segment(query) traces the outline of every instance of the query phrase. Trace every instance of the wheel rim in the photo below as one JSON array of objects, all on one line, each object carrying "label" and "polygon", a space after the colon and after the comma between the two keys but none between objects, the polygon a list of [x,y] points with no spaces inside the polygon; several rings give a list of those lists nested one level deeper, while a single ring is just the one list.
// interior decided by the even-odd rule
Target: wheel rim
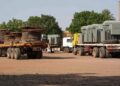
[{"label": "wheel rim", "polygon": [[15,48],[11,48],[11,50],[10,55],[11,59],[15,59],[14,52],[15,54]]},{"label": "wheel rim", "polygon": [[94,49],[93,51],[93,57],[95,57],[96,56],[95,51]]},{"label": "wheel rim", "polygon": [[14,54],[14,58],[17,59],[19,59],[20,55],[20,49],[19,48],[15,48]]},{"label": "wheel rim", "polygon": [[97,57],[97,55],[95,49],[93,49],[93,57]]},{"label": "wheel rim", "polygon": [[17,59],[18,59],[18,57],[17,52],[14,52],[14,58]]},{"label": "wheel rim", "polygon": [[99,51],[100,55],[100,58],[105,58],[106,57],[105,54],[105,49],[104,48],[100,48],[100,53]]},{"label": "wheel rim", "polygon": [[11,59],[14,59],[14,50],[12,48],[10,55]]},{"label": "wheel rim", "polygon": [[82,54],[81,49],[79,52],[80,57]]},{"label": "wheel rim", "polygon": [[10,53],[7,52],[7,58],[10,58]]},{"label": "wheel rim", "polygon": [[82,56],[82,50],[80,48],[79,53],[79,55]]},{"label": "wheel rim", "polygon": [[7,58],[11,58],[10,55],[10,48],[8,48],[7,53]]},{"label": "wheel rim", "polygon": [[94,48],[93,51],[92,55],[94,56],[92,57],[96,57],[94,58],[99,57],[99,49],[98,48]]}]

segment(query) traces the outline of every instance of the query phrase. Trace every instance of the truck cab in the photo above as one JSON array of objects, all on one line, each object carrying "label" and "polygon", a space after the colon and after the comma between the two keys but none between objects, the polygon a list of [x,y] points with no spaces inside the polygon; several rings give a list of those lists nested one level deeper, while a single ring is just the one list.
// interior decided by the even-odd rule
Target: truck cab
[{"label": "truck cab", "polygon": [[63,42],[62,40],[63,44],[62,42],[63,51],[69,53],[70,51],[71,53],[73,49],[72,42],[72,37],[63,37]]}]

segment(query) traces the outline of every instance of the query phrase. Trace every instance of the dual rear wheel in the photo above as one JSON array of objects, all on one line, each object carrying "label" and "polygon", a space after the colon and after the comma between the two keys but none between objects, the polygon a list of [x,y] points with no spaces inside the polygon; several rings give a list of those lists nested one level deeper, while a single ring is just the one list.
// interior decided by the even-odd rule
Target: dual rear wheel
[{"label": "dual rear wheel", "polygon": [[[97,48],[99,47],[94,47],[92,53],[93,57],[97,58],[95,57],[105,58],[110,56],[110,55],[107,49],[103,47]],[[84,47],[80,47],[78,50],[78,51],[75,52],[80,53],[78,54],[81,56],[85,55]],[[77,53],[75,53],[75,54],[76,54]]]},{"label": "dual rear wheel", "polygon": [[[8,48],[7,51],[7,58],[12,59],[20,59],[21,55],[21,53],[20,48]],[[31,51],[27,53],[28,58],[34,58],[38,59],[42,58],[42,50],[40,51]]]},{"label": "dual rear wheel", "polygon": [[84,47],[79,47],[81,48],[74,48],[73,51],[74,56],[75,55],[79,54],[81,56],[85,55],[84,54]]},{"label": "dual rear wheel", "polygon": [[21,53],[19,48],[8,48],[7,51],[7,58],[12,59],[20,59]]},{"label": "dual rear wheel", "polygon": [[67,47],[65,48],[64,49],[65,54],[66,53],[70,53],[70,49]]},{"label": "dual rear wheel", "polygon": [[84,54],[84,47],[80,47],[78,52],[80,56],[83,56]]},{"label": "dual rear wheel", "polygon": [[109,53],[108,50],[103,47],[98,48],[96,47],[94,48],[93,49],[93,54],[92,52],[93,56],[93,57],[97,57],[104,58],[109,57]]}]

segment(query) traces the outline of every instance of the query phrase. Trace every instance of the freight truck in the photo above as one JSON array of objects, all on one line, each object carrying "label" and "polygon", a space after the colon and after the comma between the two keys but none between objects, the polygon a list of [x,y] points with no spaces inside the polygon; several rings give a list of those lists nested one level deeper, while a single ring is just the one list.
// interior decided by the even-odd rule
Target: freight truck
[{"label": "freight truck", "polygon": [[47,46],[46,42],[41,39],[41,34],[43,31],[44,30],[38,27],[24,27],[23,26],[22,31],[21,33],[11,33],[11,32],[5,36],[5,33],[4,35],[5,37],[3,41],[0,45],[0,54],[1,56],[3,55],[8,57],[6,58],[13,59],[21,59],[21,55],[27,54],[28,58],[42,58],[42,50],[47,47]]},{"label": "freight truck", "polygon": [[62,42],[62,49],[65,53],[69,53],[72,52],[73,48],[72,43],[72,37],[63,37]]},{"label": "freight truck", "polygon": [[88,55],[92,55],[94,57],[99,57],[103,58],[112,56],[116,56],[120,55],[120,22],[118,21],[106,21],[102,24],[94,24],[86,26],[84,26],[81,28],[80,39],[79,41],[81,41],[75,45],[74,48],[73,52],[75,55],[79,54],[81,56],[88,54]]},{"label": "freight truck", "polygon": [[45,39],[48,45],[47,47],[47,51],[48,53],[52,53],[56,51],[60,51],[60,48],[62,44],[62,36],[61,38],[60,34],[47,34],[49,35],[42,34],[42,38]]}]

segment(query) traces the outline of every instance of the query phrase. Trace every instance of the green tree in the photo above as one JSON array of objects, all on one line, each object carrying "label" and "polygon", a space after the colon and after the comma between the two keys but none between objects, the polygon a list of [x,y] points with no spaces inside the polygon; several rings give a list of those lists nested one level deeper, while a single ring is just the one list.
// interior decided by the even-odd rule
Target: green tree
[{"label": "green tree", "polygon": [[68,31],[70,31],[72,33],[81,32],[81,27],[84,26],[91,24],[97,24],[98,22],[98,24],[102,23],[106,20],[114,20],[114,18],[110,12],[110,11],[105,9],[105,10],[102,11],[102,13],[98,13],[93,11],[87,11],[77,12],[74,14],[74,18],[73,18],[71,23],[68,29]]},{"label": "green tree", "polygon": [[7,23],[7,28],[12,31],[16,32],[17,31],[21,31],[20,27],[24,26],[23,25],[23,21],[18,19],[11,19],[13,20],[9,20]]},{"label": "green tree", "polygon": [[49,34],[61,34],[62,32],[62,31],[57,22],[56,23],[56,19],[52,16],[46,15],[41,15],[41,22],[42,26],[46,29],[46,32],[44,33]]},{"label": "green tree", "polygon": [[0,29],[6,29],[7,27],[7,26],[6,22],[4,22],[0,24]]},{"label": "green tree", "polygon": [[41,18],[37,16],[30,16],[28,19],[27,23],[25,23],[29,26],[36,27],[41,27]]},{"label": "green tree", "polygon": [[12,18],[14,19],[7,21],[9,22],[4,22],[0,24],[0,28],[3,29],[7,29],[13,31],[21,31],[20,27],[24,26],[23,25],[23,21],[18,19],[16,19]]},{"label": "green tree", "polygon": [[56,23],[56,19],[52,16],[48,15],[41,15],[41,17],[35,16],[33,16],[29,17],[28,21],[27,22],[28,26],[31,26],[40,27],[44,29],[45,29],[45,34],[61,34],[62,32],[62,31],[57,22]]},{"label": "green tree", "polygon": [[103,17],[104,22],[106,20],[114,20],[115,19],[111,13],[108,9],[104,9],[101,14]]}]

